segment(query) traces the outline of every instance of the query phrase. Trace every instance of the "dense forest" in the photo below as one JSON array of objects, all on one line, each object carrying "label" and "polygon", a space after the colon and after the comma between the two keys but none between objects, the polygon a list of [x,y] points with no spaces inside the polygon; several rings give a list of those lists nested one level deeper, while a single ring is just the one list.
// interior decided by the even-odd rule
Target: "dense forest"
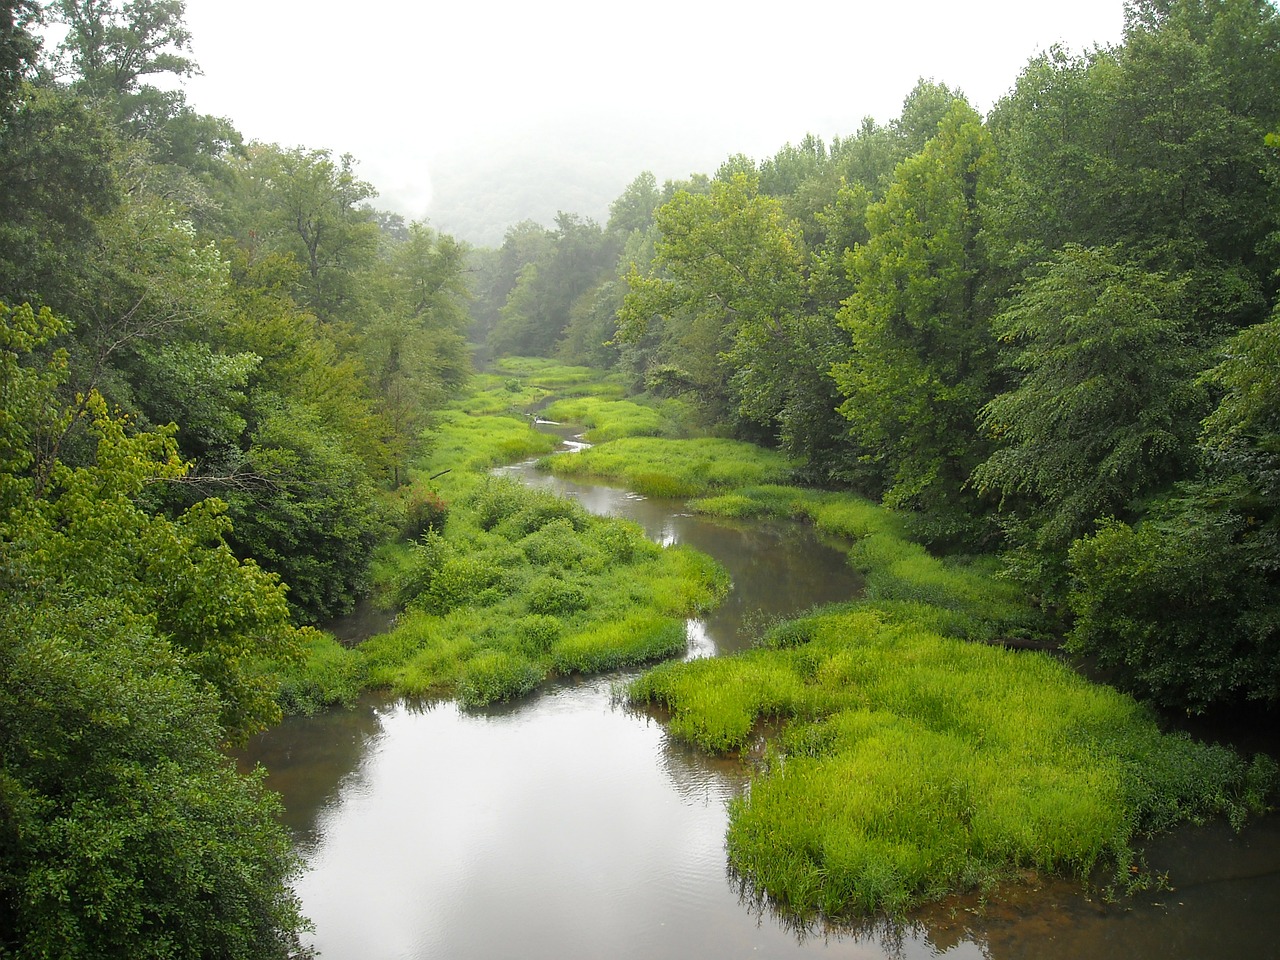
[{"label": "dense forest", "polygon": [[[785,453],[796,480],[869,496],[909,517],[913,533],[939,552],[1000,554],[1007,574],[1036,600],[1070,651],[1090,657],[1120,685],[1162,707],[1193,713],[1280,702],[1280,59],[1280,16],[1268,0],[1130,0],[1123,43],[1079,54],[1055,49],[1032,60],[986,117],[947,85],[921,80],[891,123],[870,121],[829,144],[812,135],[762,161],[732,155],[715,173],[663,184],[643,172],[617,198],[604,225],[565,211],[551,225],[514,224],[498,249],[471,249],[430,227],[378,209],[353,156],[244,140],[229,121],[201,114],[174,81],[195,71],[181,0],[3,0],[0,4],[0,913],[0,956],[291,956],[303,921],[288,881],[297,864],[261,780],[239,776],[222,749],[279,719],[277,666],[303,656],[312,631],[365,594],[374,547],[405,534],[422,505],[412,466],[432,440],[433,415],[490,356],[543,356],[624,374],[635,393],[683,401],[699,435],[747,439]],[[56,47],[42,42],[45,22],[66,29]]]}]

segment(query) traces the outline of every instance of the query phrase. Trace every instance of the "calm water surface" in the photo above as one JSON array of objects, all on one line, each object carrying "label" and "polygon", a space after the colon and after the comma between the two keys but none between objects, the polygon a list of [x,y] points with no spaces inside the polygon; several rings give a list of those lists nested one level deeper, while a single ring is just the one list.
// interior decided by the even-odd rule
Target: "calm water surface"
[{"label": "calm water surface", "polygon": [[[1066,882],[1015,890],[996,907],[970,899],[951,901],[905,924],[870,923],[859,929],[803,929],[749,901],[725,868],[726,802],[744,789],[749,774],[739,761],[709,759],[668,738],[660,721],[616,703],[611,690],[626,674],[552,686],[514,707],[462,714],[453,704],[419,705],[396,700],[367,700],[357,709],[288,720],[256,741],[244,760],[265,765],[307,866],[296,887],[316,927],[312,942],[328,960],[424,960],[428,958],[713,958],[717,957],[964,958],[1011,959],[1101,957],[1160,960],[1280,956],[1280,820],[1270,819],[1238,836],[1218,827],[1184,831],[1150,849],[1151,866],[1170,871],[1175,890],[1118,906],[1099,903]],[[659,543],[686,543],[714,556],[729,568],[736,586],[727,603],[704,621],[689,621],[690,657],[740,649],[768,619],[855,595],[859,586],[838,549],[804,526],[786,523],[725,523],[689,516],[678,502],[647,500],[614,488],[561,482],[523,464],[502,471],[579,499],[590,511],[633,518]]]}]

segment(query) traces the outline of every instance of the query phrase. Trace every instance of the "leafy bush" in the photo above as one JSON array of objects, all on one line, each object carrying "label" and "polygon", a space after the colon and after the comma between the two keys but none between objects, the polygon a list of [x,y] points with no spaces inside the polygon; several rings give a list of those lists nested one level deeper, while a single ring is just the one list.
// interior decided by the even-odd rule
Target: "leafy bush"
[{"label": "leafy bush", "polygon": [[429,531],[422,539],[412,545],[408,562],[396,570],[392,593],[397,605],[403,607],[429,592],[436,576],[446,561],[454,556],[454,548],[436,531]]},{"label": "leafy bush", "polygon": [[552,576],[537,578],[529,587],[527,593],[527,601],[529,610],[537,614],[566,615],[586,609],[591,604],[591,599],[586,589],[578,583],[568,582]]},{"label": "leafy bush", "polygon": [[407,499],[405,505],[406,518],[404,528],[404,536],[413,539],[419,538],[429,531],[442,533],[448,516],[448,505],[437,493],[427,489],[417,489]]},{"label": "leafy bush", "polygon": [[1095,535],[1076,542],[1069,553],[1074,584],[1068,601],[1077,618],[1068,639],[1072,650],[1096,656],[1126,687],[1165,706],[1201,713],[1213,704],[1240,699],[1280,702],[1280,615],[1277,611],[1272,578],[1258,576],[1247,561],[1246,519],[1236,517],[1215,522],[1192,514],[1162,522],[1150,521],[1132,527],[1115,521],[1104,523]]},{"label": "leafy bush", "polygon": [[305,660],[286,669],[281,675],[278,698],[284,713],[311,715],[325,708],[335,705],[351,706],[356,700],[364,683],[363,664],[329,634],[307,629],[304,634],[306,645]]},{"label": "leafy bush", "polygon": [[436,570],[427,589],[409,602],[409,605],[436,614],[445,614],[461,606],[485,606],[496,602],[505,595],[504,583],[505,573],[486,556],[465,555],[446,558]]},{"label": "leafy bush", "polygon": [[530,614],[514,621],[512,627],[518,639],[519,650],[532,659],[540,658],[549,652],[562,633],[562,622],[555,617],[541,614]]},{"label": "leafy bush", "polygon": [[486,531],[491,530],[504,520],[521,510],[525,504],[528,491],[514,480],[489,478],[473,491],[467,502],[474,515],[475,522],[480,529]]}]

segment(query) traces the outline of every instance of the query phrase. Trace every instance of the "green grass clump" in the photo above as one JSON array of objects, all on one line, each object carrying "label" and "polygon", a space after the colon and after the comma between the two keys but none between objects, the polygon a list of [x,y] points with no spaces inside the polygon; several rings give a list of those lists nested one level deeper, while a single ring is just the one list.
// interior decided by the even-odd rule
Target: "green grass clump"
[{"label": "green grass clump", "polygon": [[438,479],[434,484],[450,498],[464,491],[486,470],[494,466],[546,454],[555,449],[559,442],[556,438],[539,432],[533,427],[531,419],[499,415],[472,416],[457,410],[447,410],[440,414],[429,453],[417,465],[416,474],[425,477],[449,471],[450,475]]},{"label": "green grass clump", "polygon": [[465,707],[475,707],[519,698],[528,694],[544,679],[544,671],[517,651],[486,649],[467,661],[460,670],[456,692],[459,703]]},{"label": "green grass clump", "polygon": [[628,437],[569,456],[544,459],[539,464],[559,476],[599,478],[620,481],[641,493],[651,496],[692,497],[743,486],[777,482],[786,478],[790,471],[790,463],[783,455],[743,442],[720,438],[668,439],[645,437]]},{"label": "green grass clump", "polygon": [[419,540],[395,551],[384,551],[379,568],[390,579],[385,586],[404,611],[394,629],[344,653],[351,660],[350,675],[374,686],[413,696],[456,697],[468,708],[523,695],[551,674],[612,669],[676,655],[686,647],[684,620],[721,600],[729,587],[726,573],[709,558],[681,547],[663,548],[649,541],[634,523],[590,516],[579,504],[502,478],[480,478],[451,505],[445,532],[427,531]]},{"label": "green grass clump", "polygon": [[763,720],[789,721],[748,793],[732,804],[727,842],[732,865],[760,891],[797,912],[837,915],[906,907],[954,891],[990,885],[1024,868],[1086,877],[1103,863],[1123,872],[1131,863],[1134,838],[1183,820],[1222,814],[1238,818],[1260,808],[1275,779],[1275,764],[1242,762],[1228,751],[1161,734],[1150,714],[1136,702],[1106,687],[1091,684],[1048,655],[1013,652],[943,636],[915,616],[911,604],[839,607],[774,629],[758,649],[731,658],[659,666],[632,683],[631,700],[659,704],[671,712],[670,732],[714,752],[742,750]]},{"label": "green grass clump", "polygon": [[760,485],[692,501],[690,507],[697,512],[728,517],[786,517],[811,521],[824,533],[850,539],[849,561],[864,577],[866,601],[878,601],[883,608],[912,606],[945,634],[979,641],[1034,634],[1042,624],[1018,585],[999,576],[999,562],[994,558],[940,559],[909,538],[902,515],[853,494],[818,491],[783,485]]},{"label": "green grass clump", "polygon": [[598,396],[588,396],[555,401],[542,411],[542,416],[555,421],[579,424],[586,428],[585,439],[593,443],[603,443],[623,437],[642,436],[677,436],[681,432],[678,409],[675,416],[662,407],[642,404],[626,399],[605,399]]},{"label": "green grass clump", "polygon": [[553,394],[560,397],[573,396],[587,396],[617,398],[624,395],[625,388],[618,378],[587,367],[565,365],[549,358],[529,357],[503,357],[494,362],[493,367],[496,376],[506,378],[509,385],[539,391],[544,396]]},{"label": "green grass clump", "polygon": [[556,642],[551,649],[551,658],[555,671],[562,674],[577,672],[592,673],[619,669],[673,657],[683,652],[687,644],[684,622],[652,612],[593,624]]},{"label": "green grass clump", "polygon": [[282,676],[278,699],[286,713],[311,715],[333,704],[352,705],[361,691],[364,680],[362,665],[330,634],[308,628],[299,631],[305,646],[305,657]]}]

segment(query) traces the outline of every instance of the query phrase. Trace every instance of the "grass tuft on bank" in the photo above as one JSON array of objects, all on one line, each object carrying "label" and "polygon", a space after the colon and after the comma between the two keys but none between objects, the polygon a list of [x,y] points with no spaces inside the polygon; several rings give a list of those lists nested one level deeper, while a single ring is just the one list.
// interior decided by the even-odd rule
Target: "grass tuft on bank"
[{"label": "grass tuft on bank", "polygon": [[557,476],[578,478],[615,480],[646,496],[675,498],[694,497],[745,486],[782,482],[790,475],[792,465],[783,455],[744,442],[721,438],[669,439],[649,437],[626,437],[570,456],[546,458],[539,465]]},{"label": "grass tuft on bank", "polygon": [[319,646],[304,666],[284,680],[292,704],[308,710],[323,702],[351,702],[353,687],[367,686],[419,697],[457,698],[467,708],[522,697],[550,677],[636,666],[680,654],[686,646],[685,619],[718,604],[728,590],[727,573],[707,557],[680,547],[661,547],[649,541],[639,526],[626,521],[592,516],[574,502],[502,478],[479,477],[451,508],[444,532],[432,531],[381,560],[380,570],[401,613],[395,628],[350,650]]},{"label": "grass tuft on bank", "polygon": [[545,407],[540,414],[547,419],[580,425],[585,428],[584,439],[594,444],[604,443],[626,437],[648,436],[655,437],[678,437],[684,434],[683,423],[688,415],[684,405],[674,400],[665,401],[659,405],[645,404],[627,399],[591,396],[558,400]]}]

